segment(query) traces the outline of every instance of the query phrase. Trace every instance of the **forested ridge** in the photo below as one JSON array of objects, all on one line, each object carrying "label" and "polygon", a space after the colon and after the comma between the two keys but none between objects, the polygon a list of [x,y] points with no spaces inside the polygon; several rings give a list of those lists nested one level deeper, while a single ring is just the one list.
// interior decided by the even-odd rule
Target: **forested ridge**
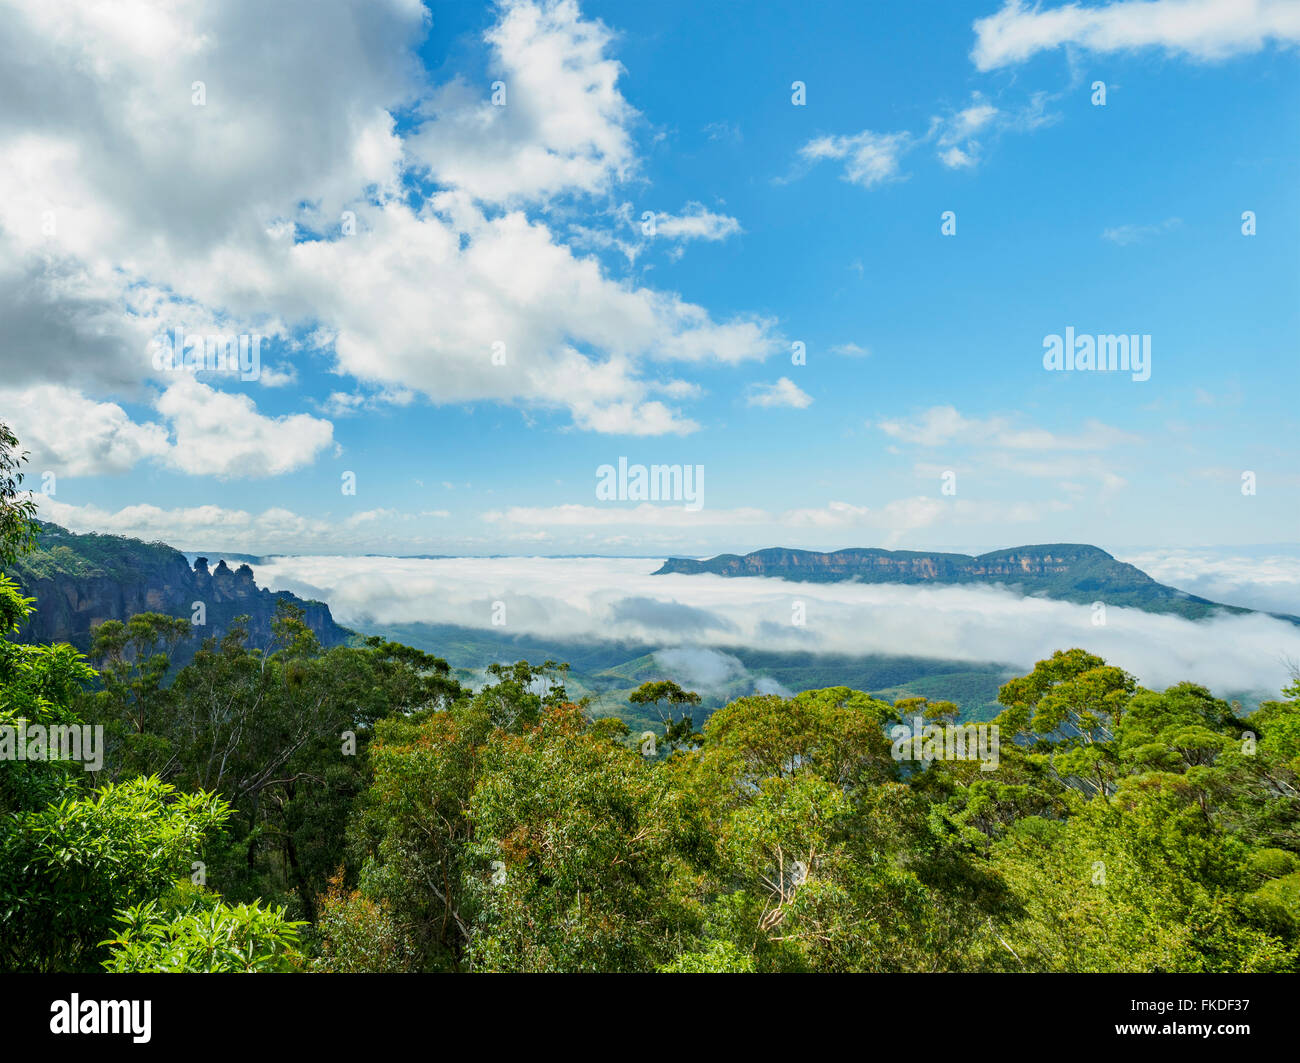
[{"label": "forested ridge", "polygon": [[[10,971],[1296,971],[1300,959],[1300,677],[1247,717],[1194,683],[1153,691],[1084,649],[1063,649],[999,690],[1001,744],[993,768],[980,759],[900,759],[896,729],[920,719],[937,728],[957,722],[953,703],[908,697],[892,702],[844,687],[735,699],[695,727],[696,695],[670,681],[646,682],[631,697],[628,711],[651,712],[659,725],[642,733],[570,699],[558,664],[493,666],[482,690],[466,689],[441,658],[376,636],[357,646],[323,647],[292,603],[282,602],[268,649],[252,648],[237,623],[177,669],[170,655],[191,633],[187,620],[151,612],[99,625],[87,657],[67,645],[27,646],[13,639],[32,606],[6,575],[0,587],[0,783],[0,968]],[[100,768],[12,753],[18,728],[102,727]],[[0,471],[0,561],[8,569],[30,544],[34,528],[7,432]]]}]

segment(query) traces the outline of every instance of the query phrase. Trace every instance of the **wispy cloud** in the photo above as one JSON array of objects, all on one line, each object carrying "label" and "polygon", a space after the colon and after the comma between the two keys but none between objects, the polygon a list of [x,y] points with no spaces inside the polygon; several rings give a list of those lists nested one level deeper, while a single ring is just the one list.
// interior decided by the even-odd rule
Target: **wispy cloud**
[{"label": "wispy cloud", "polygon": [[831,353],[842,356],[856,358],[868,357],[871,353],[870,349],[851,342],[841,344],[831,347]]},{"label": "wispy cloud", "polygon": [[799,155],[805,162],[814,163],[826,160],[843,160],[845,164],[843,177],[847,181],[868,188],[886,182],[901,179],[900,160],[913,145],[913,138],[906,132],[883,134],[865,130],[854,135],[823,136],[810,141],[799,150]]},{"label": "wispy cloud", "polygon": [[999,12],[974,21],[976,39],[972,57],[978,69],[985,71],[1022,62],[1040,52],[1069,44],[1103,54],[1152,46],[1199,61],[1217,60],[1261,49],[1270,41],[1292,45],[1300,42],[1300,7],[1290,0],[1119,0],[1101,5],[1066,4],[1057,6],[1028,5],[1022,0],[1007,0]]},{"label": "wispy cloud", "polygon": [[1168,232],[1181,226],[1181,219],[1174,216],[1158,223],[1141,225],[1137,224],[1129,224],[1106,228],[1101,234],[1102,238],[1117,244],[1124,246]]},{"label": "wispy cloud", "polygon": [[771,384],[763,383],[755,383],[748,386],[746,399],[747,405],[754,407],[774,408],[779,407],[802,409],[812,405],[813,398],[786,377],[782,377],[776,382]]},{"label": "wispy cloud", "polygon": [[906,443],[928,446],[956,445],[963,446],[979,446],[1021,451],[1099,451],[1122,445],[1140,443],[1142,437],[1089,418],[1079,432],[1068,434],[1033,426],[1025,426],[1006,416],[982,418],[965,417],[953,406],[935,406],[911,420],[889,419],[878,422],[876,426],[888,436]]}]

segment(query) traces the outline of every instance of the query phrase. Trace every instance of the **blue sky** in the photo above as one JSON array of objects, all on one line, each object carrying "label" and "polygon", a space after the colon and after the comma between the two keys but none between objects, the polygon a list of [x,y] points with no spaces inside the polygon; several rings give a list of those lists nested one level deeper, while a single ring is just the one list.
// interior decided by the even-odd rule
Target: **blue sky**
[{"label": "blue sky", "polygon": [[[74,10],[17,4],[1,34],[7,53],[27,56],[0,108],[6,156],[19,161],[0,186],[0,299],[14,317],[0,410],[29,448],[44,515],[74,527],[162,538],[184,548],[284,552],[707,554],[772,545],[982,549],[1053,540],[1167,548],[1294,542],[1297,519],[1300,183],[1300,18],[1295,4],[1180,0],[1102,5],[585,3],[392,3],[288,5],[278,30],[259,5],[131,9],[120,25]],[[152,336],[185,332],[264,335],[261,378],[160,371],[148,353]],[[597,499],[597,467],[627,462],[704,467],[703,507]],[[1047,372],[1042,363],[1046,335],[1149,334],[1150,380],[1119,372]],[[940,234],[943,212],[956,213],[956,235]]]}]

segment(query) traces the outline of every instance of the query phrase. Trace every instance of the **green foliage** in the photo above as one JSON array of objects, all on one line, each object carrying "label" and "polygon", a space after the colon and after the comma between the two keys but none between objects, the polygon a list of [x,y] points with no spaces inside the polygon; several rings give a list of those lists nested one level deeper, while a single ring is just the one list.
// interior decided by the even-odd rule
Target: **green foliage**
[{"label": "green foliage", "polygon": [[118,909],[154,899],[166,892],[180,875],[187,875],[205,840],[221,827],[229,812],[223,801],[204,792],[183,793],[155,778],[138,778],[119,785],[109,784],[83,798],[63,800],[39,811],[15,813],[6,821],[0,841],[0,968],[28,970],[84,970],[93,968],[101,952],[100,945]]},{"label": "green foliage", "polygon": [[[677,719],[675,711],[685,706],[699,706],[702,700],[697,693],[685,690],[671,680],[647,681],[628,696],[628,701],[634,705],[653,705],[663,727],[663,745],[669,750],[681,747],[695,747],[704,743],[703,735],[695,730],[692,714],[686,713]],[[660,702],[666,703],[668,707],[666,712],[660,709]]]},{"label": "green foliage", "polygon": [[689,800],[658,773],[647,769],[640,756],[585,732],[585,722],[574,706],[548,708],[537,725],[518,734],[493,733],[483,749],[483,773],[474,790],[468,811],[474,839],[461,872],[467,895],[465,917],[470,929],[469,968],[499,971],[649,971],[672,957],[684,912],[683,900],[675,896],[671,880],[677,867],[692,868],[708,859],[709,839]]},{"label": "green foliage", "polygon": [[18,450],[19,442],[8,426],[0,421],[0,564],[8,566],[34,544],[37,527],[35,502],[29,497],[20,497],[24,474],[21,469],[27,458],[27,454]]},{"label": "green foliage", "polygon": [[189,890],[182,886],[171,894],[120,911],[116,935],[101,943],[112,951],[102,966],[113,973],[283,972],[300,970],[304,961],[299,948],[299,928],[306,924],[285,920],[282,908],[265,908],[258,903],[230,906],[204,890]]},{"label": "green foliage", "polygon": [[317,953],[310,966],[313,971],[329,973],[393,973],[412,970],[415,958],[406,936],[394,918],[389,903],[375,901],[356,890],[345,890],[341,871],[331,878],[328,892],[320,898],[316,930],[318,940]]}]

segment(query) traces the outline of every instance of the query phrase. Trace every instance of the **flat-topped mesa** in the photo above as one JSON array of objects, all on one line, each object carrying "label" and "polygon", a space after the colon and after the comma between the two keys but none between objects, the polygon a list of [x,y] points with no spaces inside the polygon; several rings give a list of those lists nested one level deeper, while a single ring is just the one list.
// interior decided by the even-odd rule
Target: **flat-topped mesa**
[{"label": "flat-topped mesa", "polygon": [[1252,610],[1220,605],[1159,583],[1134,566],[1120,561],[1100,548],[1085,544],[1045,544],[1023,546],[977,555],[857,548],[825,552],[778,548],[763,549],[744,555],[724,554],[705,560],[670,558],[654,574],[712,574],[727,577],[765,577],[804,582],[853,581],[871,583],[998,585],[1029,595],[1087,604],[1095,601],[1198,618],[1220,609],[1243,614]]},{"label": "flat-topped mesa", "polygon": [[887,550],[875,548],[857,548],[826,552],[778,548],[763,549],[743,556],[726,554],[704,561],[670,558],[656,574],[671,572],[710,572],[727,575],[790,575],[785,578],[815,579],[833,576],[893,582],[898,576],[922,581],[965,582],[996,576],[1064,572],[1081,562],[1122,564],[1097,547],[1075,544],[1061,544],[1050,546],[1027,546],[975,556],[961,554]]}]

